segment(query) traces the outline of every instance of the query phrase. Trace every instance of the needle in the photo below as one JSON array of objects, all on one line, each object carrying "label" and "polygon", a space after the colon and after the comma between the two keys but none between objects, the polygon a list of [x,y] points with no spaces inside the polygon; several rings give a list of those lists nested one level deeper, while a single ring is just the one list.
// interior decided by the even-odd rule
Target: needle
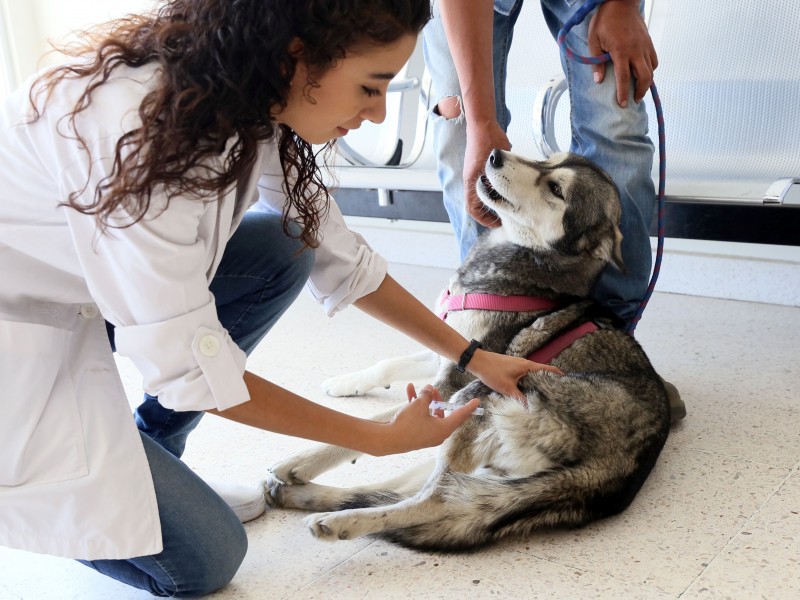
[{"label": "needle", "polygon": [[[435,410],[438,409],[450,411],[465,405],[463,404],[451,403],[440,401],[432,401],[430,404],[430,408]],[[479,407],[480,408],[476,408],[472,414],[479,416],[484,414],[484,409]]]}]

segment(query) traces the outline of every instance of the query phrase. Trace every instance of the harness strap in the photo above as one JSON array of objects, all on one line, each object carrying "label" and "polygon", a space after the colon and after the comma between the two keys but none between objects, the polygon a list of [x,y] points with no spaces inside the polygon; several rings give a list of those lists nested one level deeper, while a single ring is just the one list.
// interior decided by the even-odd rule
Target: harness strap
[{"label": "harness strap", "polygon": [[542,364],[547,364],[578,339],[582,337],[598,330],[600,328],[594,323],[589,321],[558,336],[545,345],[536,350],[528,356],[528,360]]},{"label": "harness strap", "polygon": [[[561,304],[555,300],[547,298],[517,295],[507,296],[479,292],[460,295],[453,295],[447,287],[440,297],[438,303],[440,311],[439,318],[445,320],[449,312],[464,310],[490,310],[512,312],[523,312],[556,308]],[[600,328],[594,323],[589,321],[556,337],[546,344],[529,355],[527,359],[542,364],[548,363],[579,338],[596,331]]]},{"label": "harness strap", "polygon": [[448,312],[464,310],[489,310],[513,312],[522,312],[551,309],[559,306],[558,302],[553,299],[518,295],[505,296],[479,292],[460,295],[452,295],[448,287],[443,293],[438,302],[440,312],[439,319],[446,320]]}]

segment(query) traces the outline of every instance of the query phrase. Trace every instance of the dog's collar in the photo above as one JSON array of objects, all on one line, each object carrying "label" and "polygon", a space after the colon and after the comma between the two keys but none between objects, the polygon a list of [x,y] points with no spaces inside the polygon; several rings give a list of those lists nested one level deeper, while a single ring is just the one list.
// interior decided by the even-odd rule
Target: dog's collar
[{"label": "dog's collar", "polygon": [[457,295],[451,294],[449,288],[444,291],[439,300],[439,318],[445,320],[449,312],[464,310],[489,310],[511,312],[523,312],[539,310],[546,310],[558,307],[560,303],[552,299],[539,297],[516,295],[505,296],[480,292]]}]

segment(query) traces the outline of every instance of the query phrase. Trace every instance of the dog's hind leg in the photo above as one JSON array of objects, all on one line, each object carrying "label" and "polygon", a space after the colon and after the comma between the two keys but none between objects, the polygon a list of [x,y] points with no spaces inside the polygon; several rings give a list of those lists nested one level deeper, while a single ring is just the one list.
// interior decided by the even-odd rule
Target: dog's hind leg
[{"label": "dog's hind leg", "polygon": [[400,381],[419,381],[433,378],[436,374],[439,366],[439,357],[431,351],[424,351],[411,355],[387,359],[379,362],[366,369],[328,379],[322,383],[322,388],[325,393],[334,397],[363,395],[375,388],[389,388],[392,383]]},{"label": "dog's hind leg", "polygon": [[330,541],[352,539],[372,534],[380,534],[388,530],[401,529],[437,522],[444,518],[446,510],[440,502],[433,501],[427,493],[421,501],[418,494],[406,499],[386,497],[386,502],[368,507],[339,510],[332,512],[318,512],[303,519],[313,536]]},{"label": "dog's hind leg", "polygon": [[415,467],[389,480],[374,484],[348,488],[341,488],[310,483],[303,485],[273,485],[268,491],[268,500],[271,506],[275,507],[300,509],[314,511],[335,511],[356,508],[393,504],[418,493],[428,479],[433,469],[434,461],[432,460]]},{"label": "dog's hind leg", "polygon": [[571,475],[564,472],[514,480],[502,477],[446,472],[431,480],[419,494],[393,505],[313,514],[303,520],[314,536],[329,541],[372,535],[412,548],[433,551],[462,551],[482,546],[507,535],[528,534],[538,527],[557,525],[576,526],[586,521],[586,513],[578,509],[573,493],[565,493],[563,484]]},{"label": "dog's hind leg", "polygon": [[485,543],[490,535],[487,531],[486,522],[495,507],[490,505],[507,502],[507,498],[485,498],[473,496],[471,486],[464,487],[461,480],[472,481],[473,486],[479,479],[469,475],[444,472],[433,476],[418,494],[394,504],[327,512],[314,513],[303,520],[315,537],[330,541],[351,539],[372,534],[408,547],[429,549],[458,550]]}]

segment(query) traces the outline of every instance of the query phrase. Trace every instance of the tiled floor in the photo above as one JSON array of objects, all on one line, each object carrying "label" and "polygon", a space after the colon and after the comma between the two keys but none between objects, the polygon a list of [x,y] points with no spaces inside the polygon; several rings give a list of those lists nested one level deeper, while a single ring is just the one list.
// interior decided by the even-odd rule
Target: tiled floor
[{"label": "tiled floor", "polygon": [[[635,502],[624,514],[576,531],[547,532],[466,555],[421,554],[369,539],[327,543],[312,538],[301,523],[301,512],[274,511],[246,525],[250,541],[249,554],[233,583],[213,597],[220,599],[325,599],[488,598],[779,599],[800,597],[800,309],[657,293],[636,333],[659,372],[679,387],[690,411],[686,420],[674,428],[657,466]],[[304,294],[251,358],[250,368],[314,400],[360,415],[369,415],[402,398],[402,385],[361,399],[329,400],[319,390],[319,382],[332,375],[367,366],[381,357],[417,350],[417,345],[352,309],[330,319]],[[209,415],[190,439],[185,461],[204,476],[254,482],[262,477],[267,466],[308,443],[250,429]],[[150,595],[125,587],[71,561],[0,549],[0,599],[143,599]],[[399,471],[428,453],[364,460],[325,476],[328,482],[350,483],[377,480]],[[444,270],[392,265],[392,274],[430,305],[450,274]],[[136,374],[121,362],[131,400],[138,398]]]}]

